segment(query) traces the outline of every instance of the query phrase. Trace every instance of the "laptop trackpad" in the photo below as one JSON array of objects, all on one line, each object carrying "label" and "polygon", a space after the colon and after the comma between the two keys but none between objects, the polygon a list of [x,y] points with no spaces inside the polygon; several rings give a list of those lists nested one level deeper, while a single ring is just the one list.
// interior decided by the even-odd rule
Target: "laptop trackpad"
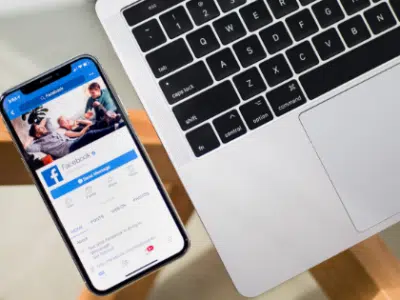
[{"label": "laptop trackpad", "polygon": [[363,231],[400,212],[400,66],[397,66],[340,95],[333,98],[312,109],[301,114],[300,119],[311,141],[357,230]]}]

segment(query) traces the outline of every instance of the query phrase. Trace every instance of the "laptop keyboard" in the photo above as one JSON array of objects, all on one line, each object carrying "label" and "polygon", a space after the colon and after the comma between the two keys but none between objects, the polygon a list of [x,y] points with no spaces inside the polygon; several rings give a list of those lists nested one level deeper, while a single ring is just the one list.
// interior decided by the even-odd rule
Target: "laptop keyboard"
[{"label": "laptop keyboard", "polygon": [[124,10],[123,14],[146,59],[195,155],[199,157],[252,131],[359,76],[400,55],[400,28],[397,23],[400,16],[400,0],[255,0],[147,0]]}]

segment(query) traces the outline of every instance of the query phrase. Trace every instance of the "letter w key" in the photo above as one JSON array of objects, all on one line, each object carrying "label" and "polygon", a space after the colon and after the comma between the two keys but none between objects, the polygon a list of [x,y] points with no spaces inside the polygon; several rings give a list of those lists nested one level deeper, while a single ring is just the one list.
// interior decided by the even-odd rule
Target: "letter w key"
[{"label": "letter w key", "polygon": [[234,12],[218,20],[214,23],[214,27],[223,44],[226,45],[240,38],[246,34],[244,26],[238,16],[236,12]]}]

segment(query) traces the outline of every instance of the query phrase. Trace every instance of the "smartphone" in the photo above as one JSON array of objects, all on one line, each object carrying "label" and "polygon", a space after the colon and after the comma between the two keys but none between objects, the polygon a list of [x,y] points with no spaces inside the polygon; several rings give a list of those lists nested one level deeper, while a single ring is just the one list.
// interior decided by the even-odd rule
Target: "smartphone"
[{"label": "smartphone", "polygon": [[107,295],[154,271],[184,254],[188,248],[189,242],[183,226],[129,121],[120,101],[98,61],[92,56],[84,55],[75,58],[43,74],[4,93],[1,97],[0,107],[1,113],[27,168],[32,176],[59,231],[89,289],[99,295]]}]

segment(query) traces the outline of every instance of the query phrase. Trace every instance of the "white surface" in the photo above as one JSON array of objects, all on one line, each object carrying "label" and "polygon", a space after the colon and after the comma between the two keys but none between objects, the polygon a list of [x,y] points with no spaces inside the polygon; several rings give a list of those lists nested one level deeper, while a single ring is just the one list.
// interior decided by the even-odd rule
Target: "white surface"
[{"label": "white surface", "polygon": [[400,66],[397,66],[369,80],[366,84],[362,84],[302,114],[301,119],[311,141],[357,229],[363,231],[392,216],[400,211],[400,162],[399,158],[400,148],[400,134],[399,117],[400,105],[398,89],[400,74]]},{"label": "white surface", "polygon": [[[135,87],[190,195],[201,218],[238,290],[245,296],[255,296],[296,275],[398,221],[400,216],[393,217],[362,233],[355,229],[301,125],[298,116],[302,109],[288,114],[200,159],[195,158],[171,110],[151,72],[120,11],[133,0],[99,0],[97,11],[132,83]],[[305,110],[333,96],[333,92],[303,106]],[[334,91],[339,92],[379,71],[374,71]],[[393,62],[379,68],[389,67]]]},{"label": "white surface", "polygon": [[[84,0],[74,1],[69,5],[67,0],[58,0],[57,5],[44,6],[40,8],[13,12],[8,11],[4,15],[0,14],[0,65],[2,69],[0,76],[0,90],[3,91],[11,87],[61,63],[72,57],[83,53],[87,53],[97,56],[105,69],[124,104],[129,108],[141,108],[141,105],[127,77],[98,20],[94,10],[94,4]],[[30,0],[23,1],[28,8],[26,1],[35,2]]]},{"label": "white surface", "polygon": [[[0,234],[2,238],[0,244],[0,300],[72,300],[77,299],[83,285],[82,281],[58,233],[49,216],[35,187],[0,187],[0,209],[1,221]],[[224,267],[196,214],[189,222],[187,227],[192,240],[192,246],[189,252],[184,258],[165,268],[158,279],[149,300],[219,300],[223,299],[236,300],[245,300],[236,291],[227,275]],[[256,300],[273,300],[277,299],[292,300],[327,300],[315,282],[309,274],[305,273],[264,295]],[[397,234],[395,229],[392,234]]]}]

